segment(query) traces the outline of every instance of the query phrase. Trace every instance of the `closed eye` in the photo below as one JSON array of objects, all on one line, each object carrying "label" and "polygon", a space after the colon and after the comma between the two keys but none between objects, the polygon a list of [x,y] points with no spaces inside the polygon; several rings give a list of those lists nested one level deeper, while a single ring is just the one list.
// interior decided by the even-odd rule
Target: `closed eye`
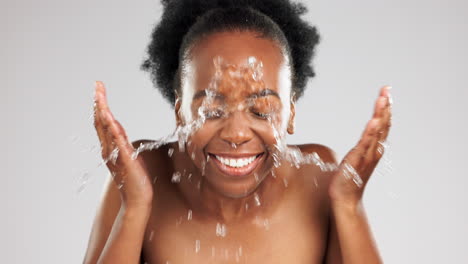
[{"label": "closed eye", "polygon": [[203,112],[205,118],[210,119],[215,119],[224,117],[225,113],[220,109],[208,109]]},{"label": "closed eye", "polygon": [[269,113],[267,113],[259,111],[252,109],[251,111],[253,114],[254,115],[259,118],[262,119],[267,119],[272,115]]}]

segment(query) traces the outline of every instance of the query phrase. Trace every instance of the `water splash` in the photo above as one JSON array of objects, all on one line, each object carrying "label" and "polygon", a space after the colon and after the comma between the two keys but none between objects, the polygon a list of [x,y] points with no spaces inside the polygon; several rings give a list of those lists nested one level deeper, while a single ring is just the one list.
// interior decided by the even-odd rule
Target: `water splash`
[{"label": "water splash", "polygon": [[[179,151],[184,152],[191,144],[190,137],[196,132],[211,118],[227,118],[235,111],[251,111],[252,107],[261,105],[272,111],[261,114],[268,122],[276,142],[269,150],[271,155],[275,169],[279,167],[285,162],[297,168],[307,164],[315,165],[323,171],[333,171],[337,169],[337,164],[324,162],[316,152],[310,153],[303,153],[298,147],[286,145],[286,130],[284,126],[287,116],[283,114],[290,106],[285,103],[294,104],[294,95],[285,95],[280,90],[280,97],[290,97],[282,101],[281,115],[277,115],[274,104],[269,100],[257,101],[265,97],[264,94],[247,99],[244,103],[233,105],[227,103],[219,105],[216,100],[221,88],[229,81],[228,85],[248,85],[247,92],[255,91],[264,86],[263,61],[251,56],[244,65],[237,65],[229,64],[223,57],[216,57],[213,61],[215,71],[205,91],[205,95],[200,105],[194,113],[192,113],[192,97],[186,96],[191,94],[187,89],[194,89],[189,83],[185,83],[182,90],[182,96],[176,100],[182,100],[181,108],[179,113],[183,116],[184,122],[177,126],[173,133],[161,139],[149,142],[141,143],[130,156],[134,159],[138,158],[139,154],[145,151],[157,149],[175,139],[179,147]],[[358,185],[362,185],[362,180],[353,168],[345,165],[346,175]],[[103,163],[110,161],[115,164],[119,154],[116,148]],[[83,183],[79,188],[80,193],[89,180],[89,173],[84,173],[81,178]],[[175,183],[180,182],[182,174],[175,172],[170,180]],[[206,161],[202,161],[201,174],[204,175],[206,165],[211,157],[207,154]],[[387,146],[385,142],[379,142],[379,152],[383,153]],[[168,156],[172,157],[175,149],[170,147],[167,151]],[[254,197],[256,206],[261,205],[258,195]],[[72,137],[71,141],[75,144],[79,141],[79,137]],[[282,178],[285,188],[289,185],[288,179]],[[239,148],[238,144],[231,142],[232,149]],[[195,151],[188,155],[196,161]],[[273,168],[270,173],[273,178],[277,177]],[[188,174],[188,180],[192,182],[192,174]],[[314,177],[314,184],[318,187],[318,180]],[[259,176],[255,174],[255,180],[260,182]],[[195,185],[200,189],[201,181]],[[158,179],[154,176],[153,183]],[[284,81],[291,81],[287,77]],[[94,151],[100,148],[94,147]]]},{"label": "water splash", "polygon": [[344,162],[343,167],[344,165],[343,173],[344,177],[353,181],[356,185],[356,186],[361,187],[363,186],[363,180],[354,168],[354,167],[349,164],[348,162]]}]

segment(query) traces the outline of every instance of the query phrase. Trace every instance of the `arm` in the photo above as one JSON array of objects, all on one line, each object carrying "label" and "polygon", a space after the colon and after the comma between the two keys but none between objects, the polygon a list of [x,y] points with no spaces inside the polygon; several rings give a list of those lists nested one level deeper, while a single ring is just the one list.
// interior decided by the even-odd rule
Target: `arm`
[{"label": "arm", "polygon": [[[135,254],[139,258],[141,253],[142,243],[147,220],[149,213],[143,208],[124,208],[122,205],[119,190],[110,176],[106,184],[106,186],[103,197],[95,218],[89,240],[87,249],[83,263],[120,263],[112,259],[117,259],[123,263],[139,263],[133,260]],[[118,256],[122,253],[125,257]]]},{"label": "arm", "polygon": [[101,253],[97,263],[139,263],[141,252],[145,229],[151,210],[151,206],[146,207],[136,208],[129,208],[121,207],[113,226],[107,241]]},{"label": "arm", "polygon": [[153,198],[153,189],[148,171],[145,165],[142,154],[135,158],[131,157],[135,150],[135,146],[130,143],[122,126],[113,116],[107,104],[104,85],[97,81],[96,86],[94,123],[102,148],[102,156],[112,176],[107,186],[103,201],[95,221],[84,263],[139,263],[146,225],[150,215]]},{"label": "arm", "polygon": [[364,189],[372,173],[383,154],[384,149],[382,144],[387,138],[390,126],[391,114],[391,103],[390,94],[388,88],[384,87],[381,91],[375,107],[373,118],[369,122],[358,144],[345,157],[331,178],[329,187],[330,209],[330,221],[328,247],[326,259],[326,263],[357,263],[361,264],[374,263],[382,263],[368,223],[362,201]]},{"label": "arm", "polygon": [[331,227],[331,232],[335,237],[335,247],[340,248],[340,254],[342,259],[342,263],[383,263],[380,257],[370,229],[362,203],[355,204],[357,205],[337,204],[332,204],[333,225]]}]

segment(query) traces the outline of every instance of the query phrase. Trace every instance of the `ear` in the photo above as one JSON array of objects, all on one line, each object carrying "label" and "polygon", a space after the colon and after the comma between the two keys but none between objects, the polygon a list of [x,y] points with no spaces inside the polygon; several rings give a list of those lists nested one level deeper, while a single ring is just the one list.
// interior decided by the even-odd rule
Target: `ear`
[{"label": "ear", "polygon": [[180,112],[181,104],[181,98],[176,92],[176,96],[174,106],[176,121],[176,126],[183,126],[183,119]]},{"label": "ear", "polygon": [[292,98],[290,105],[290,115],[288,123],[287,131],[290,135],[294,134],[295,124],[295,104],[293,99]]}]

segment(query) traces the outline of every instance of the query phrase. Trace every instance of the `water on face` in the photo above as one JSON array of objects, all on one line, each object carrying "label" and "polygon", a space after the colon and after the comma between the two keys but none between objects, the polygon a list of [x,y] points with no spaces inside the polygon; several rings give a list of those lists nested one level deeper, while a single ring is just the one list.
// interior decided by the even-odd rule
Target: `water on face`
[{"label": "water on face", "polygon": [[[141,152],[157,149],[174,140],[178,142],[179,151],[184,152],[191,143],[189,138],[202,127],[208,120],[214,116],[218,118],[227,118],[237,111],[246,111],[259,104],[266,109],[273,109],[277,111],[267,112],[264,116],[270,128],[275,140],[275,144],[267,147],[273,160],[274,167],[271,171],[271,177],[278,178],[274,170],[286,163],[298,168],[304,165],[314,165],[322,171],[333,171],[337,169],[337,164],[324,162],[316,152],[310,153],[304,153],[297,147],[287,145],[285,125],[290,113],[283,109],[291,107],[283,102],[295,103],[290,99],[282,101],[281,110],[276,106],[272,105],[270,101],[256,98],[248,98],[242,104],[230,105],[228,100],[224,105],[219,105],[213,110],[215,99],[219,93],[221,85],[225,85],[226,80],[230,81],[232,87],[239,87],[239,85],[247,85],[253,88],[249,91],[264,85],[263,63],[254,57],[250,57],[245,65],[234,65],[227,63],[222,57],[218,57],[213,61],[215,72],[206,90],[206,95],[195,113],[189,116],[186,114],[194,111],[187,109],[181,109],[180,113],[184,119],[183,125],[177,126],[173,133],[158,140],[142,143],[133,152],[131,158],[136,160]],[[343,165],[343,175],[359,187],[363,186],[363,180],[354,168],[346,162]],[[175,184],[180,183],[181,178],[187,178],[189,182],[192,182],[192,173],[184,170],[182,173],[177,171],[173,173],[171,180]],[[119,149],[115,148],[98,166],[99,167],[110,162],[115,165],[119,155]],[[217,237],[226,237],[228,228],[225,224],[217,223],[214,232]],[[80,178],[81,183],[78,189],[80,193],[90,180],[90,172],[85,170]],[[270,229],[271,224],[269,219],[261,219],[257,225],[266,231]],[[390,162],[384,154],[383,159],[385,164],[379,174],[391,172]],[[253,204],[258,207],[262,206],[261,197],[256,191],[253,195]],[[233,257],[238,263],[244,252],[240,245],[238,249],[234,251]],[[389,146],[388,142],[379,142],[378,152],[386,152]],[[194,243],[195,254],[200,252],[202,243],[198,238]],[[205,175],[205,166],[211,160],[209,155],[202,163],[201,174]],[[191,221],[193,217],[193,211],[188,209],[186,220]],[[100,148],[93,146],[86,151],[98,153]],[[226,248],[220,255],[228,259],[230,255]],[[168,157],[172,157],[175,149],[169,148],[167,152]],[[212,257],[216,257],[216,248],[212,245],[211,250]],[[192,183],[196,188],[201,189],[201,181]],[[282,178],[285,189],[289,184],[288,179]],[[183,217],[176,219],[176,226],[181,225]],[[71,139],[74,145],[80,140],[76,136]],[[187,153],[192,160],[196,158],[195,153]],[[151,231],[148,240],[152,240],[155,231]],[[249,204],[245,202],[245,211],[249,211]],[[231,143],[232,149],[237,149],[237,144]],[[260,181],[259,175],[255,174],[255,180]],[[123,182],[117,185],[121,188],[125,183]],[[314,179],[314,183],[318,187],[317,179]],[[155,176],[153,183],[157,180]]]}]

